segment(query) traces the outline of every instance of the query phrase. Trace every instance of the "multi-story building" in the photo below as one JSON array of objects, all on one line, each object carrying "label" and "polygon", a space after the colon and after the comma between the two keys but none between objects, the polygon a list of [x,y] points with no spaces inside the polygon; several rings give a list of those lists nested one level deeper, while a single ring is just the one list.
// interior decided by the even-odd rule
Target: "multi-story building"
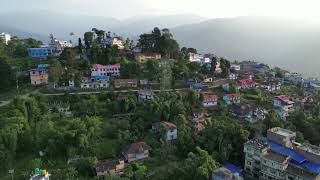
[{"label": "multi-story building", "polygon": [[47,58],[47,57],[52,55],[52,51],[47,47],[42,47],[38,48],[29,48],[27,49],[29,57],[34,58]]},{"label": "multi-story building", "polygon": [[4,44],[5,43],[7,46],[8,44],[8,43],[11,39],[11,35],[3,32],[1,33],[0,34],[0,38]]},{"label": "multi-story building", "polygon": [[136,53],[134,54],[136,61],[140,62],[138,63],[143,63],[149,60],[160,60],[161,58],[161,54],[157,53]]},{"label": "multi-story building", "polygon": [[109,80],[109,76],[119,76],[120,74],[120,64],[106,65],[97,64],[93,64],[91,70],[91,80],[94,81],[105,81]]},{"label": "multi-story building", "polygon": [[202,104],[203,107],[213,107],[217,105],[218,101],[218,96],[214,95],[203,95],[203,99]]},{"label": "multi-story building", "polygon": [[72,46],[72,44],[70,42],[61,40],[58,40],[53,37],[53,35],[51,35],[51,41],[49,43],[48,48],[51,52],[53,57],[54,56],[58,56],[62,53],[65,48],[71,48]]},{"label": "multi-story building", "polygon": [[108,37],[104,40],[104,44],[107,45],[118,46],[116,47],[120,50],[124,49],[124,43],[121,37]]},{"label": "multi-story building", "polygon": [[241,94],[239,93],[234,93],[232,94],[227,94],[223,96],[223,98],[224,102],[228,105],[235,104],[240,104],[241,102]]},{"label": "multi-story building", "polygon": [[260,88],[265,90],[268,91],[273,91],[280,90],[281,88],[281,83],[279,82],[263,82],[260,84]]},{"label": "multi-story building", "polygon": [[30,76],[31,84],[34,85],[41,85],[48,84],[48,76],[49,78],[48,71],[48,64],[39,64],[37,68],[31,70],[30,72]]},{"label": "multi-story building", "polygon": [[289,96],[285,95],[279,95],[281,96],[276,96],[274,100],[273,101],[273,105],[276,109],[277,107],[277,113],[281,119],[287,119],[285,118],[290,115],[288,114],[294,111],[294,106],[295,102],[291,101]]},{"label": "multi-story building", "polygon": [[238,80],[237,83],[238,88],[241,89],[248,89],[255,88],[257,83],[253,80],[251,79],[241,79],[243,80]]},{"label": "multi-story building", "polygon": [[230,73],[228,79],[231,80],[237,80],[238,78],[238,74],[232,73]]},{"label": "multi-story building", "polygon": [[296,133],[289,130],[276,127],[269,130],[268,129],[267,138],[256,138],[251,140],[244,144],[245,162],[245,171],[246,179],[278,180],[320,180],[320,147],[315,146],[308,144],[302,144],[295,142]]},{"label": "multi-story building", "polygon": [[304,82],[304,79],[302,75],[298,73],[288,73],[290,74],[286,74],[285,77],[285,81],[286,81],[293,84],[300,84]]}]

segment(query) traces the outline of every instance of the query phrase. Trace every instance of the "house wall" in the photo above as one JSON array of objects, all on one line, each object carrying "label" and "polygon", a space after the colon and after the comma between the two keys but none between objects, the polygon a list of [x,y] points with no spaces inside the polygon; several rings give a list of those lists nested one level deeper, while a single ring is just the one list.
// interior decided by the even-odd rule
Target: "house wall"
[{"label": "house wall", "polygon": [[217,101],[204,101],[203,103],[203,107],[209,107],[216,106],[217,105]]},{"label": "house wall", "polygon": [[129,163],[133,161],[143,160],[149,157],[149,151],[147,150],[142,153],[132,154],[128,154],[127,157]]},{"label": "house wall", "polygon": [[31,84],[33,85],[37,85],[48,84],[48,73],[44,71],[39,71],[41,72],[36,71],[34,72],[33,70],[31,73],[30,71],[30,76]]},{"label": "house wall", "polygon": [[167,131],[166,140],[168,140],[168,141],[177,139],[177,129],[173,129],[175,130],[169,130]]}]

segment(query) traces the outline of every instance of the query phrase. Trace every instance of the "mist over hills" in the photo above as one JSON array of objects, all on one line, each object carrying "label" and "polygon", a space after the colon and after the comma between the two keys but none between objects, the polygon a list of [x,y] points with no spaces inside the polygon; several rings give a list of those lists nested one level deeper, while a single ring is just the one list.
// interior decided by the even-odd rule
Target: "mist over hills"
[{"label": "mist over hills", "polygon": [[[301,72],[308,76],[320,76],[320,62],[318,58],[320,55],[319,49],[320,45],[320,25],[296,20],[279,19],[263,17],[242,17],[234,18],[208,19],[198,16],[190,14],[173,15],[165,16],[138,16],[122,20],[111,18],[73,14],[63,14],[54,12],[42,11],[35,12],[4,13],[0,14],[0,31],[4,31],[20,37],[35,37],[47,43],[49,34],[53,33],[58,38],[69,40],[76,41],[78,37],[82,37],[84,32],[90,30],[94,27],[108,31],[116,32],[119,35],[136,39],[138,35],[144,32],[150,32],[156,26],[162,28],[169,28],[182,46],[194,47],[200,52],[211,52],[221,56],[229,58],[231,60],[254,60],[267,63],[273,66],[283,67],[293,71]],[[70,32],[75,32],[74,36],[69,35]]]},{"label": "mist over hills", "polygon": [[[43,39],[43,37],[49,37],[49,34],[53,34],[58,38],[75,41],[79,37],[83,36],[84,32],[89,31],[94,27],[100,29],[117,33],[119,35],[126,37],[135,37],[143,32],[151,31],[156,26],[170,28],[186,24],[199,22],[207,19],[205,18],[194,15],[188,14],[164,16],[154,16],[144,15],[133,17],[128,19],[120,20],[114,18],[110,18],[77,14],[68,14],[46,11],[37,11],[35,12],[20,12],[0,13],[0,18],[1,20],[0,25],[3,26],[12,28],[11,34],[21,36],[21,32],[26,32],[26,34],[39,34],[35,37],[46,42],[48,38]],[[70,37],[70,32],[74,33],[74,37]],[[3,31],[0,27],[0,31]]]},{"label": "mist over hills", "polygon": [[320,53],[319,49],[320,45],[320,26],[314,24],[301,21],[297,21],[262,17],[238,17],[240,18],[220,19],[215,19],[195,24],[181,26],[171,30],[182,45],[195,47],[201,52],[213,52],[220,56],[223,56],[235,60],[253,60],[267,63],[271,65],[287,68],[293,71],[297,71],[303,73],[307,76],[319,76],[320,60],[319,62]]}]

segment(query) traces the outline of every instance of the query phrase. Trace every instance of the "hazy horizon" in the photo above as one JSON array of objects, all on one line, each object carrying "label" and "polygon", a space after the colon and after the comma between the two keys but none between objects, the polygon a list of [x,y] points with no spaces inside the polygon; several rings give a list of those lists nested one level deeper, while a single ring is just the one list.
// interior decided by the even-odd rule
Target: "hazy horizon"
[{"label": "hazy horizon", "polygon": [[196,1],[190,0],[174,0],[176,1],[164,0],[159,1],[151,0],[97,0],[67,0],[57,0],[53,1],[47,0],[30,0],[26,1],[14,0],[1,0],[2,6],[7,8],[1,10],[1,13],[14,12],[44,10],[52,11],[62,13],[74,13],[95,16],[112,17],[118,19],[125,19],[137,16],[150,15],[161,15],[192,14],[208,18],[223,18],[243,16],[259,16],[276,17],[296,19],[304,19],[304,20],[320,22],[320,13],[318,9],[320,2],[315,0],[309,0],[307,4],[305,1],[299,0],[244,0],[240,1],[236,0],[227,0],[223,1],[213,0],[200,0]]}]

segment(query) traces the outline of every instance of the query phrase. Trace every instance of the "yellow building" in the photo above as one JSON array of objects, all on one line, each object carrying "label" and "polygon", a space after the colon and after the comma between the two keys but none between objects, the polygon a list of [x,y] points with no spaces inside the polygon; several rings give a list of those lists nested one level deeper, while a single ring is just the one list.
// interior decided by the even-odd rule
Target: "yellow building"
[{"label": "yellow building", "polygon": [[161,58],[161,54],[157,53],[136,53],[135,56],[136,61],[140,62],[138,63],[143,63],[149,60],[160,60]]}]

